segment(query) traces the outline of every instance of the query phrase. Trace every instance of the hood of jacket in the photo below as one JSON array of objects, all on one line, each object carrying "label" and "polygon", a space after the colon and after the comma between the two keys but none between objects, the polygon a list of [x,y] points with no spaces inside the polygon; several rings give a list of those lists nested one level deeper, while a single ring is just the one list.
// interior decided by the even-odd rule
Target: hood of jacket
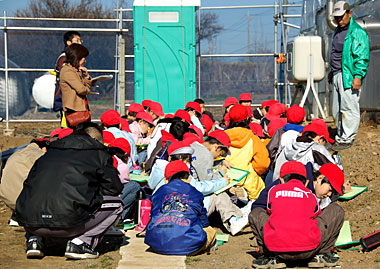
[{"label": "hood of jacket", "polygon": [[96,140],[89,136],[85,135],[70,135],[55,141],[51,143],[50,148],[65,149],[86,150],[105,150],[108,148]]},{"label": "hood of jacket", "polygon": [[231,146],[237,148],[241,148],[245,146],[252,137],[254,135],[251,130],[241,127],[234,127],[236,128],[229,129],[225,131],[229,136],[231,140]]},{"label": "hood of jacket", "polygon": [[294,143],[290,143],[286,145],[283,151],[285,156],[287,160],[298,160],[302,158],[307,154],[313,149],[313,145],[315,148],[315,144],[320,145],[310,139],[303,141],[299,141],[299,139]]}]

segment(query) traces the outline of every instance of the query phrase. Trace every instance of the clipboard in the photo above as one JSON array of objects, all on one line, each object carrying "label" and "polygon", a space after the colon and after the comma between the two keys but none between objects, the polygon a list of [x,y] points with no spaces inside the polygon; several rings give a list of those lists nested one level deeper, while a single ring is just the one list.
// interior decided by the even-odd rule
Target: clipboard
[{"label": "clipboard", "polygon": [[352,238],[351,234],[350,225],[349,221],[344,221],[344,222],[340,231],[339,235],[335,244],[335,247],[344,248],[348,248],[352,246],[360,244],[360,241],[353,241]]},{"label": "clipboard", "polygon": [[111,74],[109,75],[102,75],[92,78],[92,80],[91,81],[95,83],[106,80],[112,79],[113,77],[113,75]]},{"label": "clipboard", "polygon": [[236,185],[250,173],[249,171],[244,170],[236,168],[232,168],[227,170],[227,175],[232,179],[229,184],[214,192],[217,195],[232,187]]},{"label": "clipboard", "polygon": [[144,183],[148,182],[148,180],[149,176],[147,175],[143,175],[130,173],[129,176],[129,177],[131,181],[135,181],[139,183]]},{"label": "clipboard", "polygon": [[360,186],[351,186],[352,191],[348,192],[338,198],[341,200],[350,200],[354,198],[365,191],[368,191],[368,187]]}]

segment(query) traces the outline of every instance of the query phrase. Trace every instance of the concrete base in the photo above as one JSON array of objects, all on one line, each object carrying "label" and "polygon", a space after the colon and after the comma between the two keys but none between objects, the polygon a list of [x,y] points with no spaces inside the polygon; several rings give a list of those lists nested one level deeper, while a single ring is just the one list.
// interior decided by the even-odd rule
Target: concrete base
[{"label": "concrete base", "polygon": [[10,137],[14,137],[15,129],[4,129],[3,131],[3,135],[6,136]]},{"label": "concrete base", "polygon": [[144,238],[140,238],[136,237],[137,231],[131,230],[126,233],[127,241],[128,243],[120,248],[120,253],[122,257],[118,265],[117,269],[132,268],[145,268],[149,269],[154,268],[186,268],[185,262],[186,256],[180,256],[162,255],[154,253],[149,250],[149,246],[144,243]]}]

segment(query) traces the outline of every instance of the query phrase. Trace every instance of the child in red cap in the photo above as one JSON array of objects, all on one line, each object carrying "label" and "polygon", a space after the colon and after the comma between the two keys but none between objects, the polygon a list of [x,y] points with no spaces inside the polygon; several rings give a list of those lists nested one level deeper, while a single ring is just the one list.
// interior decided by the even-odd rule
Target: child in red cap
[{"label": "child in red cap", "polygon": [[252,102],[252,97],[250,93],[242,93],[239,98],[239,104],[246,106],[251,106]]},{"label": "child in red cap", "polygon": [[326,143],[333,143],[333,141],[330,137],[328,132],[327,125],[323,122],[318,121],[307,125],[303,130],[301,136],[298,136],[294,142],[287,144],[279,154],[275,162],[274,168],[273,181],[279,177],[280,168],[284,162],[293,160],[301,162],[304,164],[311,162],[315,173],[324,164],[329,162],[338,165],[343,169],[340,158],[336,155],[331,155],[326,148]]},{"label": "child in red cap", "polygon": [[264,190],[264,183],[260,176],[262,174],[266,171],[270,163],[268,152],[260,138],[258,137],[251,131],[249,126],[250,120],[246,107],[238,104],[232,107],[229,113],[230,114],[231,122],[228,129],[225,131],[231,139],[231,148],[230,146],[231,155],[226,159],[230,162],[237,168],[249,171],[250,173],[247,177],[241,184],[248,194],[248,200],[256,200],[263,188]]},{"label": "child in red cap", "polygon": [[216,244],[216,232],[209,224],[206,210],[203,204],[203,195],[195,188],[189,184],[190,180],[190,172],[188,167],[183,161],[177,160],[168,164],[165,169],[165,184],[156,191],[151,198],[152,203],[151,220],[148,225],[144,242],[151,247],[154,252],[167,255],[194,255],[208,250]]},{"label": "child in red cap", "polygon": [[253,267],[258,268],[287,268],[283,261],[298,260],[304,260],[311,259],[308,265],[310,267],[326,267],[338,265],[339,258],[333,256],[331,253],[343,222],[344,218],[344,210],[338,205],[332,204],[321,213],[317,197],[306,187],[308,183],[305,166],[301,162],[291,161],[286,163],[281,167],[280,184],[275,186],[270,189],[268,194],[267,211],[265,209],[258,207],[253,210],[250,215],[250,222],[253,232],[256,236],[259,247],[259,251],[263,254],[253,262]]},{"label": "child in red cap", "polygon": [[194,125],[201,130],[203,135],[205,134],[205,131],[203,126],[200,120],[202,117],[202,111],[201,107],[199,103],[194,101],[191,101],[187,103],[185,107],[185,111],[187,111],[190,115],[192,124]]}]

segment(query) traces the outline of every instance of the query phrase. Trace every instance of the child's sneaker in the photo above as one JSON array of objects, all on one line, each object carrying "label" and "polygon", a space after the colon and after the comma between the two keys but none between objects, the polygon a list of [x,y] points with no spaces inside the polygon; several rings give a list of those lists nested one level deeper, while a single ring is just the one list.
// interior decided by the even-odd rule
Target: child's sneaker
[{"label": "child's sneaker", "polygon": [[230,224],[230,231],[232,235],[235,235],[243,229],[248,223],[248,215],[243,215],[243,217],[234,216],[230,218],[229,222]]},{"label": "child's sneaker", "polygon": [[330,267],[338,265],[339,261],[339,257],[329,253],[322,253],[324,254],[319,254],[314,256],[310,262],[308,263],[308,267],[316,268],[325,267]]},{"label": "child's sneaker", "polygon": [[282,268],[286,268],[286,264],[280,261],[278,257],[270,257],[263,255],[262,255],[252,262],[252,267],[255,268],[259,268],[263,269],[270,268],[278,268],[276,269]]}]

